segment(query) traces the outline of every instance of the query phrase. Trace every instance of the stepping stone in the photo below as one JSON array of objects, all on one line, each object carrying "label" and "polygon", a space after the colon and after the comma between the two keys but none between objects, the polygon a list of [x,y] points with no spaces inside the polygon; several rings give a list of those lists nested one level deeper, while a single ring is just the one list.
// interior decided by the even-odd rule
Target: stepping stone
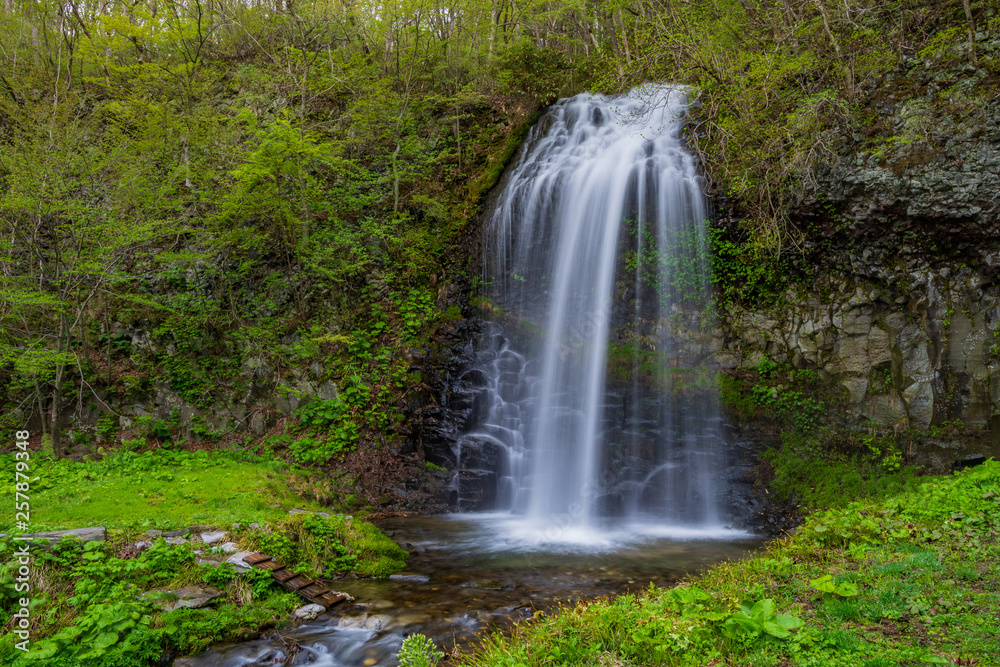
[{"label": "stepping stone", "polygon": [[165,541],[170,544],[177,545],[188,543],[188,540],[182,537],[165,537]]},{"label": "stepping stone", "polygon": [[227,535],[224,531],[216,531],[214,532],[204,532],[200,534],[201,540],[206,544],[212,544],[221,540]]},{"label": "stepping stone", "polygon": [[288,515],[309,514],[314,514],[319,516],[324,519],[328,519],[332,516],[329,513],[320,511],[311,511],[295,508],[288,511]]},{"label": "stepping stone", "polygon": [[226,561],[226,562],[235,566],[237,570],[241,572],[250,570],[250,566],[244,560],[245,557],[252,555],[252,552],[238,551],[230,556]]},{"label": "stepping stone", "polygon": [[[195,609],[203,607],[212,601],[222,596],[222,592],[212,586],[187,586],[177,589],[155,589],[145,593],[144,597],[153,598],[153,603],[161,607],[167,612],[182,608],[188,608]],[[158,594],[169,594],[177,599],[167,599]]]},{"label": "stepping stone", "polygon": [[231,554],[240,550],[237,544],[233,542],[227,542],[216,547],[224,553]]}]

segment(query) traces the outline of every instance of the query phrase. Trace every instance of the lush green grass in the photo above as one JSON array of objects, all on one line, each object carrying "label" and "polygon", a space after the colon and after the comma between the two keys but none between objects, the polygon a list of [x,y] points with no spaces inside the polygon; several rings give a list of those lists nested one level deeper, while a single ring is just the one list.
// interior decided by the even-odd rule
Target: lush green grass
[{"label": "lush green grass", "polygon": [[[31,483],[32,529],[109,526],[108,542],[80,545],[76,539],[67,539],[51,550],[34,549],[31,570],[32,651],[26,655],[14,649],[15,634],[0,635],[0,664],[69,666],[136,667],[158,664],[165,652],[196,653],[214,642],[255,638],[263,629],[282,624],[302,600],[278,587],[266,571],[237,572],[229,565],[198,564],[195,552],[203,543],[170,544],[161,539],[142,551],[133,546],[149,528],[180,528],[198,524],[224,528],[241,549],[265,551],[296,572],[333,577],[346,572],[381,578],[404,566],[406,552],[372,525],[358,518],[335,514],[326,519],[312,513],[288,516],[288,508],[325,509],[286,490],[285,479],[291,472],[283,462],[229,452],[174,452],[162,450],[143,454],[122,451],[97,461],[76,462],[36,459],[32,473],[40,478]],[[174,588],[194,584],[209,584],[225,594],[208,608],[164,612],[144,593],[157,588]],[[16,577],[18,564],[10,552],[15,546],[10,539],[0,540],[0,618],[8,619],[20,608]],[[0,525],[10,528],[14,517],[4,507]]]},{"label": "lush green grass", "polygon": [[[291,508],[322,509],[317,504],[298,497],[288,489],[285,481],[291,470],[280,460],[241,461],[224,452],[161,451],[140,454],[120,452],[96,461],[77,462],[34,458],[30,474],[40,479],[31,483],[31,526],[33,530],[73,528],[97,525],[110,527],[177,528],[199,524],[227,526],[233,523],[274,520],[284,517]],[[13,502],[0,507],[0,530],[9,532],[15,520]],[[14,457],[7,456],[0,458],[0,468],[13,480]]]},{"label": "lush green grass", "polygon": [[642,595],[583,603],[520,628],[512,637],[494,636],[480,650],[459,660],[460,665],[751,665],[758,667],[785,665],[876,666],[935,664],[996,665],[1000,654],[1000,544],[1000,463],[992,462],[950,477],[933,478],[913,490],[887,500],[868,500],[812,515],[794,536],[774,542],[749,559],[722,564],[672,590],[652,588]]}]

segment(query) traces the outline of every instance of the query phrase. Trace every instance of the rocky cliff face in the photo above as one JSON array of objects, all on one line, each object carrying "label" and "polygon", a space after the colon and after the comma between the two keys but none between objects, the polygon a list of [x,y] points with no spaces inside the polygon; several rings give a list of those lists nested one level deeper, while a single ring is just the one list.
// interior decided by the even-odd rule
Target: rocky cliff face
[{"label": "rocky cliff face", "polygon": [[[932,463],[945,466],[969,454],[998,455],[1000,436],[1000,99],[988,72],[963,63],[941,68],[931,61],[913,60],[880,88],[870,107],[882,117],[869,135],[842,136],[837,140],[837,157],[818,170],[814,184],[792,211],[791,222],[804,233],[804,247],[785,256],[803,278],[768,308],[747,304],[730,309],[726,319],[729,356],[723,359],[725,365],[755,365],[765,356],[801,367],[814,367],[847,390],[852,417],[886,426],[928,428],[953,419],[984,427],[982,441],[929,453]],[[738,217],[723,205],[719,225],[735,224]],[[981,38],[981,52],[997,52],[1000,41]]]}]

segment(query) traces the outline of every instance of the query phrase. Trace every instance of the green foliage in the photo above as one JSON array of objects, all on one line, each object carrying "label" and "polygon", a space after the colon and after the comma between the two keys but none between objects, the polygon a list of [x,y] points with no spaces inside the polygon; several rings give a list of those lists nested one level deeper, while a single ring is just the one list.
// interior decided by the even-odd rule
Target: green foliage
[{"label": "green foliage", "polygon": [[823,402],[805,395],[801,392],[793,390],[787,390],[779,386],[756,385],[752,389],[752,396],[758,405],[774,409],[779,415],[790,421],[800,430],[806,432],[812,431],[819,427],[828,413]]},{"label": "green foliage", "polygon": [[126,658],[146,662],[158,659],[161,650],[149,630],[151,616],[145,612],[149,610],[148,606],[126,603],[91,605],[86,612],[76,618],[76,624],[65,628],[54,636],[38,643],[25,657],[25,662],[41,662],[45,664],[57,656],[61,659],[74,658],[82,662],[113,663]]},{"label": "green foliage", "polygon": [[217,566],[208,563],[200,565],[199,569],[202,581],[211,586],[219,588],[224,588],[237,577],[237,573],[235,567],[227,562]]},{"label": "green foliage", "polygon": [[335,424],[344,416],[344,401],[339,398],[331,400],[316,399],[307,403],[298,409],[295,414],[303,428],[325,429]]},{"label": "green foliage", "polygon": [[571,69],[571,63],[564,53],[557,50],[538,46],[535,40],[524,37],[514,41],[503,49],[496,60],[496,75],[501,88],[504,92],[525,96],[537,102],[550,102],[558,97],[562,82],[566,80]]},{"label": "green foliage", "polygon": [[445,655],[438,650],[433,641],[422,634],[416,633],[408,636],[404,639],[397,657],[399,661],[400,667],[434,667]]},{"label": "green foliage", "polygon": [[836,583],[832,574],[827,574],[809,582],[810,586],[820,593],[815,598],[820,598],[827,602],[844,597],[852,597],[858,595],[858,589],[857,584],[850,582],[844,582]]},{"label": "green foliage", "polygon": [[712,270],[709,244],[704,237],[704,225],[698,224],[686,229],[669,231],[665,238],[658,238],[654,230],[647,228],[641,229],[634,219],[627,219],[628,228],[640,252],[631,251],[625,257],[625,269],[631,273],[638,275],[643,282],[655,291],[658,296],[662,310],[668,312],[672,303],[682,304],[689,308],[701,309],[706,305]]},{"label": "green foliage", "polygon": [[[192,543],[173,545],[160,538],[136,556],[119,557],[121,548],[142,535],[135,523],[124,521],[125,529],[110,531],[110,541],[82,544],[74,538],[66,538],[49,550],[34,551],[34,569],[42,575],[32,597],[34,651],[27,656],[16,653],[9,635],[0,639],[0,658],[5,664],[100,665],[115,667],[136,667],[156,664],[165,651],[197,652],[214,642],[247,640],[284,619],[299,602],[297,596],[280,591],[269,571],[254,569],[241,574],[229,565],[197,564]],[[404,566],[406,552],[370,524],[350,517],[307,515],[287,516],[283,507],[271,514],[282,518],[257,531],[239,530],[232,536],[246,548],[260,549],[303,571],[355,572],[365,576],[385,576]],[[184,481],[189,479],[182,463],[189,461],[221,468],[213,472],[225,473],[227,466],[207,453],[179,451],[143,454],[121,453],[98,462],[74,464],[64,460],[53,463],[62,480],[72,487],[77,467],[84,467],[88,483],[121,476],[134,489],[133,473],[138,472],[146,479],[161,472],[164,458],[174,465],[174,473]],[[161,612],[154,604],[155,598],[142,591],[189,584],[198,580],[226,591],[215,608]],[[12,612],[21,594],[14,588],[16,563],[10,539],[0,540],[0,613]],[[244,524],[261,516],[231,517]],[[82,516],[74,526],[94,524]],[[201,520],[218,525],[210,516],[201,515]],[[221,458],[229,462],[235,453]],[[54,487],[65,491],[59,481]],[[149,526],[148,519],[137,525]]]},{"label": "green foliage", "polygon": [[245,578],[255,598],[259,598],[263,597],[276,586],[274,579],[270,571],[253,569],[245,573]]},{"label": "green foliage", "polygon": [[286,563],[292,560],[297,548],[291,538],[283,533],[262,533],[254,537],[259,551],[268,555],[280,562]]},{"label": "green foliage", "polygon": [[[591,16],[574,2],[535,8],[501,19],[483,2],[442,13],[417,2],[341,5],[306,0],[290,14],[239,1],[232,6],[142,0],[128,7],[116,2],[82,9],[74,17],[78,31],[62,51],[64,28],[46,3],[27,5],[0,23],[0,69],[8,73],[0,101],[0,139],[12,148],[0,155],[0,229],[12,242],[0,256],[0,289],[10,307],[0,315],[0,402],[31,412],[47,402],[102,392],[144,399],[162,380],[187,403],[206,410],[251,389],[244,362],[261,360],[271,368],[313,361],[360,376],[373,394],[348,403],[351,424],[319,448],[300,446],[298,454],[319,463],[400,422],[396,402],[407,378],[398,350],[426,338],[443,316],[435,303],[445,257],[537,115],[537,100],[586,85],[590,48],[568,33],[590,34]],[[198,440],[218,440],[229,431],[184,423]],[[544,45],[519,33],[527,25],[549,26]],[[148,423],[143,437],[166,443],[165,425]],[[137,346],[122,330],[145,331],[150,339]],[[282,340],[293,330],[317,332],[292,343]],[[381,332],[367,325],[374,312],[387,324]],[[61,429],[51,429],[59,455]]]},{"label": "green foliage", "polygon": [[[818,385],[818,375],[810,369],[790,370],[783,368],[765,356],[756,368],[760,382],[750,387],[749,398],[756,405],[767,410],[769,415],[777,414],[786,423],[801,433],[808,433],[814,431],[821,426],[829,415],[828,398]],[[730,395],[738,389],[730,385],[726,390]],[[735,398],[738,403],[745,403],[746,399]]]},{"label": "green foliage", "polygon": [[[495,635],[478,651],[459,660],[464,665],[643,664],[689,666],[710,664],[836,666],[847,664],[893,665],[975,663],[981,656],[997,654],[1000,649],[992,616],[981,612],[1000,604],[1000,592],[975,585],[984,576],[997,576],[998,530],[1000,526],[1000,465],[992,460],[983,466],[939,479],[890,499],[860,501],[843,508],[812,515],[794,535],[768,544],[751,557],[721,564],[669,591],[652,587],[644,593],[573,605],[518,630],[513,637]],[[821,605],[805,602],[814,593],[822,597]],[[933,643],[927,644],[925,631],[934,635]]]},{"label": "green foliage", "polygon": [[721,309],[726,309],[732,304],[757,304],[761,306],[772,305],[778,301],[788,280],[784,266],[767,248],[755,246],[752,242],[742,242],[729,236],[724,229],[712,226],[708,229],[711,258],[711,279],[717,301]]},{"label": "green foliage", "polygon": [[413,290],[404,298],[398,299],[400,317],[402,321],[402,332],[405,340],[414,340],[430,318],[434,308],[433,293],[429,290]]},{"label": "green foliage", "polygon": [[744,605],[727,620],[723,626],[723,634],[727,637],[735,640],[743,645],[751,644],[760,637],[766,636],[780,639],[791,637],[791,630],[804,626],[803,620],[790,615],[776,613],[776,607],[774,601],[770,599],[764,599],[750,606]]},{"label": "green foliage", "polygon": [[786,434],[782,448],[765,452],[762,457],[773,469],[773,478],[768,485],[772,498],[779,502],[795,501],[808,508],[838,507],[856,498],[877,498],[898,494],[917,485],[916,469],[911,466],[888,466],[884,464],[885,457],[880,450],[874,454],[851,445],[851,440],[841,441],[835,431],[821,430],[811,435]]},{"label": "green foliage", "polygon": [[302,525],[305,531],[302,548],[304,555],[313,569],[336,573],[352,571],[371,577],[384,577],[405,566],[406,552],[372,525],[343,516],[332,516],[326,519],[313,515],[306,519]]}]

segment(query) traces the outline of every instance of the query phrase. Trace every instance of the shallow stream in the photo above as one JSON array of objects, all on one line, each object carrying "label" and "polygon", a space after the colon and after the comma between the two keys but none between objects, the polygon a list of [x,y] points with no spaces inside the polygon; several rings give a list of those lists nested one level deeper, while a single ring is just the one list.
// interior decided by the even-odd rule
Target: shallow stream
[{"label": "shallow stream", "polygon": [[[316,619],[267,639],[215,647],[181,665],[203,667],[234,667],[273,665],[312,665],[316,667],[367,667],[397,664],[394,657],[405,635],[420,631],[445,649],[473,644],[477,633],[508,627],[540,610],[549,610],[566,601],[639,591],[652,583],[666,587],[685,575],[727,559],[740,557],[761,545],[761,539],[736,530],[629,526],[620,526],[598,531],[552,525],[538,531],[507,514],[470,514],[397,518],[380,521],[379,526],[411,552],[407,571],[385,580],[341,580],[335,586],[357,598],[354,603],[340,605]],[[294,640],[303,650],[289,662],[282,638]]]}]

